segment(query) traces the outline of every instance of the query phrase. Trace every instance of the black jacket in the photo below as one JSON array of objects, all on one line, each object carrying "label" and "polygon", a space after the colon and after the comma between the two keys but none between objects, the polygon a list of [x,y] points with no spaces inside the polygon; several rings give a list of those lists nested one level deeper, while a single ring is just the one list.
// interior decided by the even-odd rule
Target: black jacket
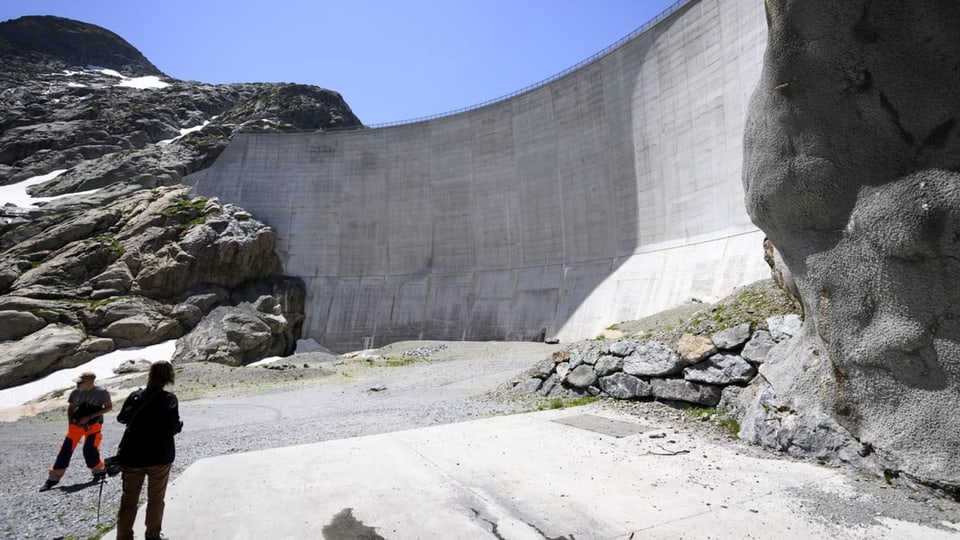
[{"label": "black jacket", "polygon": [[179,417],[178,400],[174,394],[161,389],[149,388],[134,391],[128,398],[116,419],[121,423],[127,425],[118,450],[118,457],[123,466],[134,467],[143,467],[170,464],[175,460],[175,450],[174,435],[181,431],[182,423]]}]

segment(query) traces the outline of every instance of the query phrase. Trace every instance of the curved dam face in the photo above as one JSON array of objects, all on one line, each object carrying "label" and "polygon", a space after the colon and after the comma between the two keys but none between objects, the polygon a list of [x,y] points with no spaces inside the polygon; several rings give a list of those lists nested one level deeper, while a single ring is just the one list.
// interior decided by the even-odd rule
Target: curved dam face
[{"label": "curved dam face", "polygon": [[737,286],[770,276],[763,259],[762,235],[745,214],[741,181],[742,137],[748,98],[759,78],[767,35],[762,3],[755,0],[692,0],[624,44],[543,86],[481,108],[438,119],[378,129],[319,133],[237,135],[213,166],[184,179],[197,193],[237,204],[276,229],[285,273],[305,279],[308,295],[304,334],[336,351],[373,347],[403,339],[490,340],[580,339],[594,337],[607,325],[653,313],[692,298],[714,298]]}]

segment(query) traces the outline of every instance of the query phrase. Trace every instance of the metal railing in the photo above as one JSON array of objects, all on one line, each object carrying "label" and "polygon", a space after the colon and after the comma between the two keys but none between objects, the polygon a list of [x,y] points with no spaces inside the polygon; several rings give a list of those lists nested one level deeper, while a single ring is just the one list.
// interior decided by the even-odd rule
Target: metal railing
[{"label": "metal railing", "polygon": [[380,123],[363,126],[356,126],[327,128],[323,131],[341,131],[363,129],[374,129],[416,123],[450,116],[477,109],[503,101],[549,84],[578,69],[599,59],[648,30],[659,22],[667,17],[692,0],[678,0],[670,6],[632,32],[592,56],[552,76],[505,95],[479,103],[451,111],[410,119]]}]

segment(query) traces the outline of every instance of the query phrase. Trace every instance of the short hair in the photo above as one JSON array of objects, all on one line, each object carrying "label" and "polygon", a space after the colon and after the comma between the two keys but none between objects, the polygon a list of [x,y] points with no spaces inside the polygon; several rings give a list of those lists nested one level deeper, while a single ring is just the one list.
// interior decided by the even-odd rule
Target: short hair
[{"label": "short hair", "polygon": [[147,386],[150,387],[162,388],[168,384],[174,383],[175,375],[173,365],[167,361],[159,361],[152,364],[149,372]]}]

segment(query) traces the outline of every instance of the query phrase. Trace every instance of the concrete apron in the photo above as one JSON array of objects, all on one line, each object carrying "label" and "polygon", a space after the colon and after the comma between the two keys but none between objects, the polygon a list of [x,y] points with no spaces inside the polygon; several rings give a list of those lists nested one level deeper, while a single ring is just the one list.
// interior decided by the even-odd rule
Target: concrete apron
[{"label": "concrete apron", "polygon": [[[868,527],[827,522],[809,512],[795,495],[797,488],[816,489],[821,499],[855,498],[856,492],[849,479],[838,471],[810,464],[746,456],[702,436],[590,406],[500,417],[420,429],[204,459],[188,467],[168,488],[163,534],[173,539],[206,538],[242,539],[369,538],[402,539],[561,539],[832,538],[955,538],[959,535],[882,517]],[[143,506],[135,530],[142,537]]]}]

